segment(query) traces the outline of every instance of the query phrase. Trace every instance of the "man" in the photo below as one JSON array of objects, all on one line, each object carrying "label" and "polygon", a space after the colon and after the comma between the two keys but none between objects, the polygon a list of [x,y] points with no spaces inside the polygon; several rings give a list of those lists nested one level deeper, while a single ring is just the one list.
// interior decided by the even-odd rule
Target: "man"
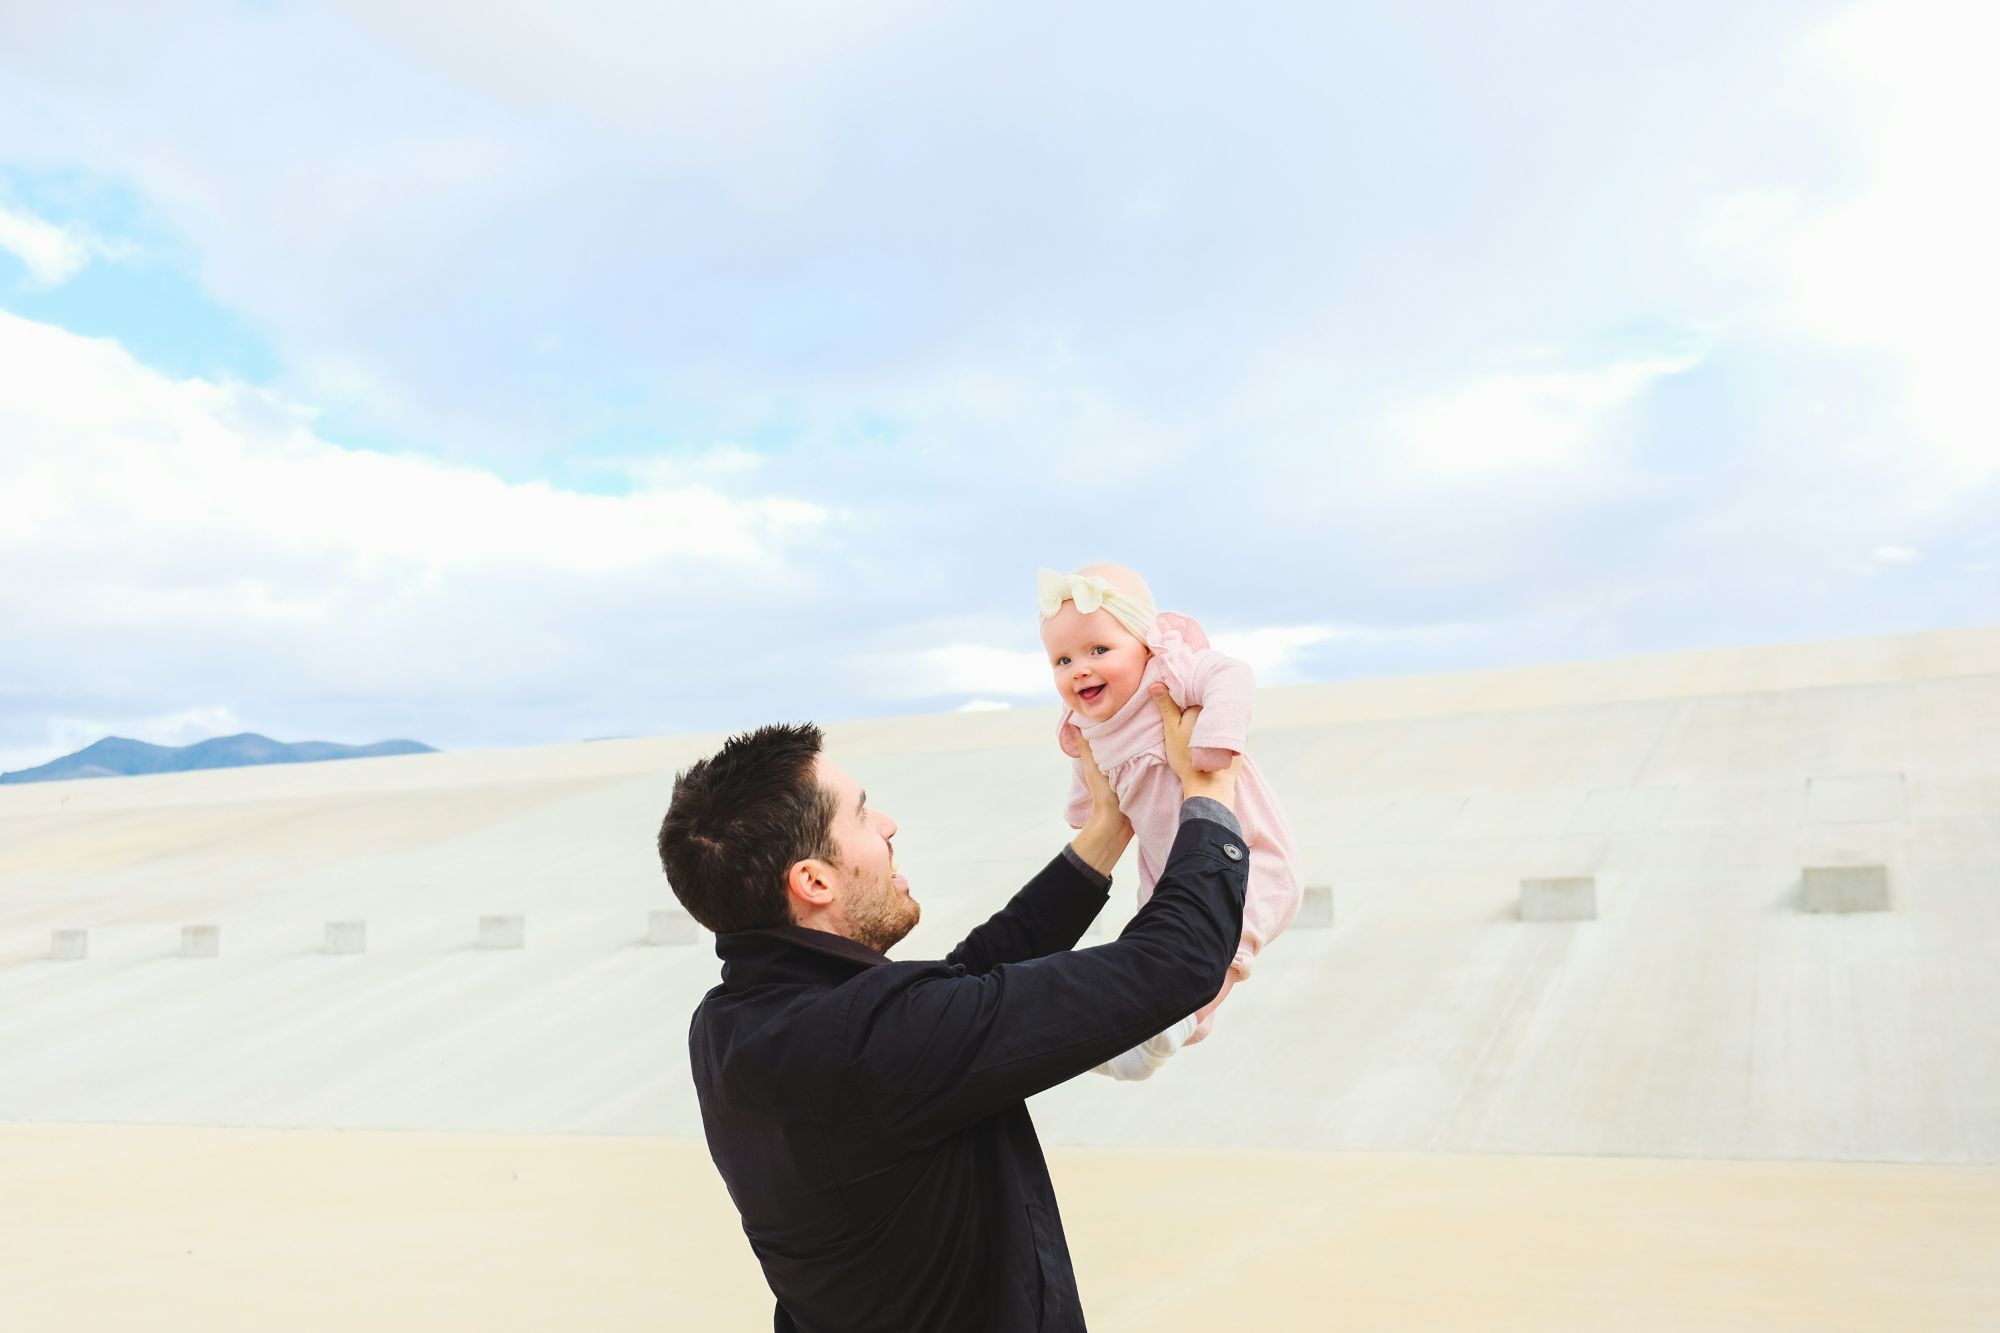
[{"label": "man", "polygon": [[678,776],[658,844],[672,887],[691,915],[716,932],[723,980],[694,1011],[689,1050],[708,1143],[776,1299],[778,1333],[965,1333],[1085,1329],[1053,1187],[1023,1099],[1084,1072],[1199,1009],[1219,991],[1240,936],[1247,865],[1232,810],[1236,769],[1201,774],[1186,753],[1197,709],[1181,711],[1155,686],[1173,768],[1184,784],[1182,827],[1154,895],[1114,943],[1071,951],[1106,900],[1110,874],[1132,833],[1093,763],[1093,813],[1072,844],[940,962],[892,962],[883,955],[916,924],[921,910],[892,859],[896,825],[823,753],[817,727],[777,725],[737,736]]}]

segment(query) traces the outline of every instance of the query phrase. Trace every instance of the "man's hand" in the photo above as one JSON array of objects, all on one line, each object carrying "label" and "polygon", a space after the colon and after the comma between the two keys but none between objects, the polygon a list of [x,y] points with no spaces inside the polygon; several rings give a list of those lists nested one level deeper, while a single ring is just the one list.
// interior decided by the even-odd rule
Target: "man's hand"
[{"label": "man's hand", "polygon": [[1085,783],[1092,802],[1091,813],[1070,846],[1087,865],[1109,877],[1133,835],[1132,827],[1120,809],[1116,794],[1108,780],[1095,763],[1087,742],[1079,736],[1077,740]]},{"label": "man's hand", "polygon": [[1156,682],[1150,688],[1152,698],[1162,717],[1167,763],[1182,783],[1184,799],[1200,796],[1216,800],[1233,811],[1237,775],[1242,767],[1242,757],[1239,753],[1226,767],[1210,772],[1199,769],[1190,754],[1190,742],[1200,710],[1198,705],[1183,710],[1173,701],[1164,684]]}]

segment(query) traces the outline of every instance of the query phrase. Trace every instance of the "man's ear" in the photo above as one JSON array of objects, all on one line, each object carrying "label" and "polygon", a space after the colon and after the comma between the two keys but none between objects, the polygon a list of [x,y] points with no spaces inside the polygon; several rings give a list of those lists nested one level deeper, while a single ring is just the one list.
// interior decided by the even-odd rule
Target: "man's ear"
[{"label": "man's ear", "polygon": [[834,897],[832,868],[829,864],[816,858],[806,858],[794,863],[787,872],[786,883],[788,894],[796,916],[828,905]]}]

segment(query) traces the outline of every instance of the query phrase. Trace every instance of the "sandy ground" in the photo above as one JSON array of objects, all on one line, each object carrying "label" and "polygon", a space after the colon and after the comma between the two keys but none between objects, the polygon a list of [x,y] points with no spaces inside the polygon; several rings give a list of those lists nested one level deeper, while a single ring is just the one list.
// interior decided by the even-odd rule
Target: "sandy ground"
[{"label": "sandy ground", "polygon": [[[1094,1330],[1710,1330],[2000,1330],[2000,1169],[1515,1157],[1153,1153],[1071,1150],[1050,1154]],[[647,1139],[413,1135],[0,1125],[0,1326],[43,1333],[144,1328],[169,1333],[481,1330],[767,1330],[770,1302],[701,1144]]]}]

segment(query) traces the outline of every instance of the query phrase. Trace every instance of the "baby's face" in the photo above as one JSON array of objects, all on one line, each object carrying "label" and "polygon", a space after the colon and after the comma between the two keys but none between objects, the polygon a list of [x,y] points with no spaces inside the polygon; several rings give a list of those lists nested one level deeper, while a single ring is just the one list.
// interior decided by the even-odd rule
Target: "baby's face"
[{"label": "baby's face", "polygon": [[1139,688],[1150,654],[1145,645],[1105,610],[1082,614],[1072,602],[1064,602],[1057,614],[1042,623],[1042,637],[1060,698],[1074,713],[1085,720],[1100,721],[1110,718],[1131,699]]}]

